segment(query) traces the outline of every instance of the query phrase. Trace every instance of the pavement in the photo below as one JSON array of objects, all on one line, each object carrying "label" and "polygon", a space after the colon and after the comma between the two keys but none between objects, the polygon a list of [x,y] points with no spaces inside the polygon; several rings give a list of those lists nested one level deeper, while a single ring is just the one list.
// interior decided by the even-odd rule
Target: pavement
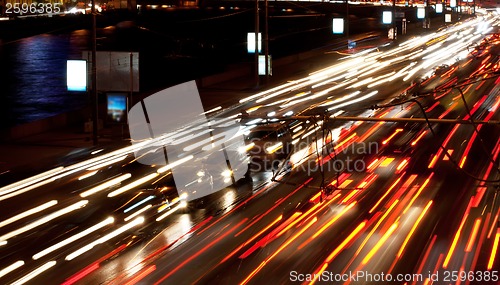
[{"label": "pavement", "polygon": [[[99,145],[94,147],[89,133],[83,133],[83,126],[70,126],[15,140],[0,142],[0,180],[10,181],[31,173],[36,173],[46,170],[50,167],[66,162],[80,153],[87,153],[93,150],[110,146],[129,145],[128,139],[128,126],[118,126],[106,127],[100,130]],[[225,107],[238,102],[239,98],[247,96],[283,83],[292,78],[296,78],[306,75],[313,70],[318,70],[331,64],[335,59],[350,53],[355,53],[370,47],[377,46],[390,42],[386,35],[374,35],[368,32],[367,34],[350,36],[360,39],[365,38],[369,40],[359,42],[355,49],[347,51],[347,39],[333,41],[329,44],[316,49],[313,56],[302,60],[293,62],[289,64],[273,67],[273,74],[267,82],[262,81],[257,87],[254,76],[242,77],[204,87],[199,90],[202,102],[206,110],[219,106]],[[403,41],[413,35],[423,32],[421,28],[415,27],[413,32],[409,28],[409,34],[398,37],[397,42]]]}]

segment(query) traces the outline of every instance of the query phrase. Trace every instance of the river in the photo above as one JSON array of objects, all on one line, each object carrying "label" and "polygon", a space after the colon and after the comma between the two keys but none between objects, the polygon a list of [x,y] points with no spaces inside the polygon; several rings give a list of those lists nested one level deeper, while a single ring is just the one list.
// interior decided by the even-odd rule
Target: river
[{"label": "river", "polygon": [[88,41],[88,32],[84,30],[78,30],[67,34],[44,34],[7,42],[3,42],[0,46],[0,97],[2,101],[0,105],[0,129],[5,129],[13,126],[49,117],[67,111],[80,108],[87,103],[88,95],[84,92],[67,92],[66,87],[66,59],[81,59],[82,51],[87,49]]}]

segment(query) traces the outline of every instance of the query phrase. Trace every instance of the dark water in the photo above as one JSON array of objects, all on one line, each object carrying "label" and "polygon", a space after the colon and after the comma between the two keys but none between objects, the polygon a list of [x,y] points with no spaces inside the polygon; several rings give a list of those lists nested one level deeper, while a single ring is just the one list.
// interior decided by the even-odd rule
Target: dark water
[{"label": "dark water", "polygon": [[84,106],[87,101],[87,93],[67,92],[66,87],[66,59],[81,59],[81,52],[87,49],[88,33],[82,29],[68,34],[44,34],[9,42],[1,42],[0,49],[0,129],[4,129],[16,125],[45,118]]}]

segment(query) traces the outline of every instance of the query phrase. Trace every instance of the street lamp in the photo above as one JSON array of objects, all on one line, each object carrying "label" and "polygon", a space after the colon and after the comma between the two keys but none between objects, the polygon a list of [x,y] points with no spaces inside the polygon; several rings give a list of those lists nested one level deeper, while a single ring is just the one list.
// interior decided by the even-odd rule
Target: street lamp
[{"label": "street lamp", "polygon": [[92,83],[91,90],[92,113],[93,121],[92,129],[93,135],[93,144],[95,147],[98,143],[98,109],[97,86],[97,82],[96,59],[96,21],[95,0],[90,1],[92,5],[91,9],[92,19],[92,26],[91,39],[92,49],[91,56],[92,64],[91,79]]},{"label": "street lamp", "polygon": [[254,56],[255,80],[256,88],[260,87],[259,86],[259,71],[258,73],[259,65],[259,36],[259,0],[255,0],[255,49]]}]

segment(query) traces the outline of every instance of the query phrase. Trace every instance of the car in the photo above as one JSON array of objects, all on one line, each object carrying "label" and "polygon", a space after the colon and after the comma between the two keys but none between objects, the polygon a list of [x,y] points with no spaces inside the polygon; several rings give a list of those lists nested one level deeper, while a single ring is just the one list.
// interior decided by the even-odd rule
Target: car
[{"label": "car", "polygon": [[433,73],[434,75],[439,76],[447,72],[450,68],[450,66],[446,64],[443,64],[439,66],[435,68],[435,69]]},{"label": "car", "polygon": [[258,126],[252,129],[245,138],[247,145],[251,145],[251,147],[248,151],[251,161],[252,166],[258,168],[258,170],[268,170],[269,167],[276,168],[292,151],[293,146],[292,141],[292,133],[290,129],[294,124],[275,122],[277,123],[272,123]]},{"label": "car", "polygon": [[115,224],[123,224],[138,216],[143,216],[145,219],[144,225],[154,222],[155,218],[158,214],[157,209],[162,206],[167,207],[171,205],[175,198],[168,199],[167,196],[173,193],[166,193],[163,188],[144,188],[142,189],[131,190],[112,197],[102,197],[104,200],[98,203],[90,203],[80,211],[78,218],[72,221],[76,224],[84,224],[106,217],[113,216]]},{"label": "car", "polygon": [[240,181],[246,179],[250,179],[250,160],[248,156],[245,152],[223,149],[222,151],[228,165],[222,165],[212,162],[217,161],[211,158],[218,154],[215,152],[207,156],[203,161],[203,167],[206,172],[206,174],[210,179],[214,188],[223,188],[229,184],[235,184]]}]

